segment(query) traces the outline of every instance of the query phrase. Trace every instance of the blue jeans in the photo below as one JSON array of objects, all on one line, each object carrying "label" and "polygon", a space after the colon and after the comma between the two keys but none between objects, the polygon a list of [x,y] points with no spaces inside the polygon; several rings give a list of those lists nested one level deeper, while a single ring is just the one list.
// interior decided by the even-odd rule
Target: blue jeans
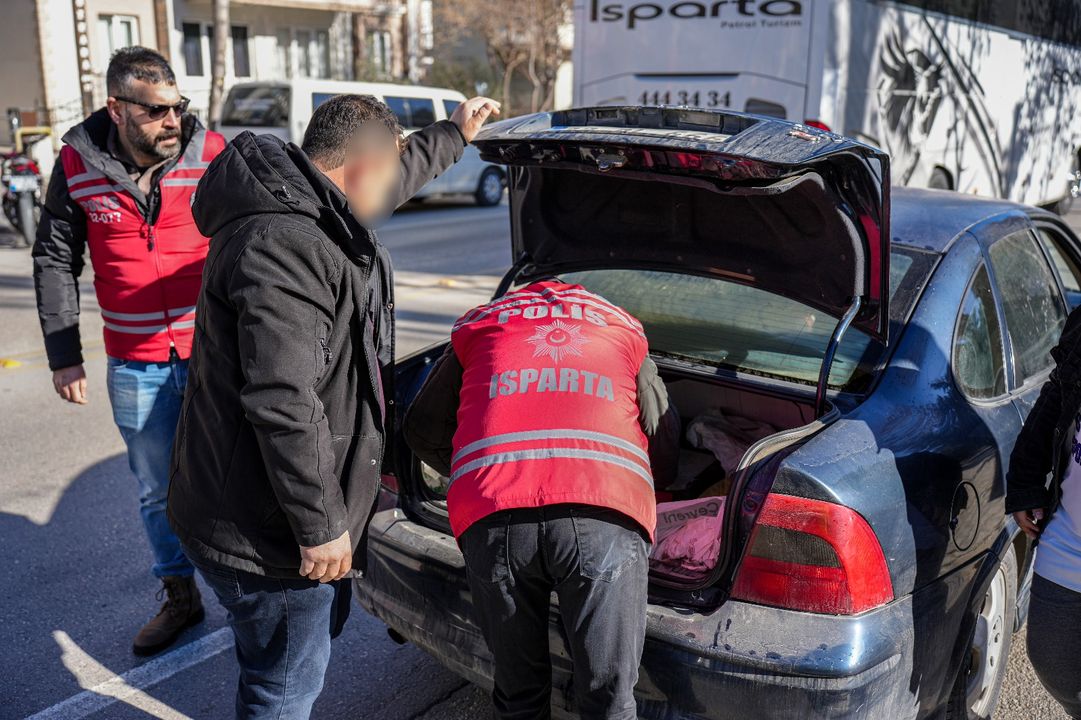
[{"label": "blue jeans", "polygon": [[331,640],[339,634],[349,612],[351,589],[350,580],[324,584],[303,578],[277,579],[236,570],[193,557],[201,575],[228,613],[228,623],[234,633],[237,658],[240,670],[236,703],[236,717],[240,720],[302,720],[310,716],[311,708],[321,691],[331,652]]},{"label": "blue jeans", "polygon": [[187,361],[177,359],[159,363],[125,361],[110,357],[108,361],[107,386],[114,419],[127,446],[129,465],[139,484],[140,513],[154,556],[153,574],[158,577],[192,575],[194,571],[167,519],[166,510],[173,444],[187,379]]}]

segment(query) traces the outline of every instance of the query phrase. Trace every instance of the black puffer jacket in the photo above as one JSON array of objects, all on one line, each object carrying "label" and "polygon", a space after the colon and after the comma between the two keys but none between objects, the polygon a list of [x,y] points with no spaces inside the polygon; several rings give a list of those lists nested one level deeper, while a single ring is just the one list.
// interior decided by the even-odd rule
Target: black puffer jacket
[{"label": "black puffer jacket", "polygon": [[[1024,423],[1011,455],[1007,477],[1006,512],[1014,512],[1038,508],[1046,508],[1044,525],[1057,508],[1061,495],[1061,486],[1068,463],[1069,451],[1075,436],[1075,420],[1081,407],[1081,309],[1076,309],[1069,315],[1057,346],[1050,351],[1056,365]],[[1050,485],[1046,478],[1051,473]]]},{"label": "black puffer jacket", "polygon": [[[300,562],[298,545],[313,546],[329,542],[348,530],[354,545],[354,568],[364,568],[366,529],[378,488],[390,408],[383,407],[393,375],[392,279],[389,259],[372,232],[358,224],[348,210],[344,197],[298,148],[271,137],[243,133],[211,164],[198,188],[192,210],[200,230],[211,238],[199,302],[189,380],[175,444],[168,516],[182,543],[206,561],[254,573],[295,579]],[[465,143],[457,127],[445,120],[411,136],[404,156],[398,205],[461,157]]]}]

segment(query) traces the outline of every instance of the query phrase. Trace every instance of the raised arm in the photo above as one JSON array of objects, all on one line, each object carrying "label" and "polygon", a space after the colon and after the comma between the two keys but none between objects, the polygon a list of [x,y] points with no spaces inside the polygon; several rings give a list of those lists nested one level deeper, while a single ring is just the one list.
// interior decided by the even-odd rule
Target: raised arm
[{"label": "raised arm", "polygon": [[394,204],[396,208],[408,201],[426,184],[440,175],[460,159],[465,147],[475,136],[487,118],[493,114],[499,114],[499,103],[488,98],[475,97],[460,104],[454,111],[449,120],[437,122],[409,136],[401,160],[401,177],[398,194]]}]

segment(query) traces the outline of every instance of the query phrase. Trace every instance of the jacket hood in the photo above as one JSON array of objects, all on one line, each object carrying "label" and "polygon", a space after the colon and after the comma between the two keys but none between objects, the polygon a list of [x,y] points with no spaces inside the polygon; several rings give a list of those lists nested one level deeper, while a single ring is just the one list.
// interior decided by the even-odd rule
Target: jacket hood
[{"label": "jacket hood", "polygon": [[348,217],[348,209],[344,196],[311,162],[300,148],[276,137],[245,132],[236,137],[223,152],[211,162],[198,186],[192,205],[193,215],[200,232],[209,238],[230,223],[247,216],[270,214],[298,214],[313,218],[330,234],[346,240],[355,235],[355,228],[350,228],[344,217]]}]

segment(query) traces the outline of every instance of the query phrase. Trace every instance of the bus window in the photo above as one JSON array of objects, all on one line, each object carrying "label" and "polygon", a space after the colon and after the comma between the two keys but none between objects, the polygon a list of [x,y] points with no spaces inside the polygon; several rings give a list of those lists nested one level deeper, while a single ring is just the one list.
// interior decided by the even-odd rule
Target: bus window
[{"label": "bus window", "polygon": [[222,114],[221,125],[228,126],[271,127],[287,127],[289,113],[290,89],[282,86],[239,86],[231,90],[224,104]]}]

